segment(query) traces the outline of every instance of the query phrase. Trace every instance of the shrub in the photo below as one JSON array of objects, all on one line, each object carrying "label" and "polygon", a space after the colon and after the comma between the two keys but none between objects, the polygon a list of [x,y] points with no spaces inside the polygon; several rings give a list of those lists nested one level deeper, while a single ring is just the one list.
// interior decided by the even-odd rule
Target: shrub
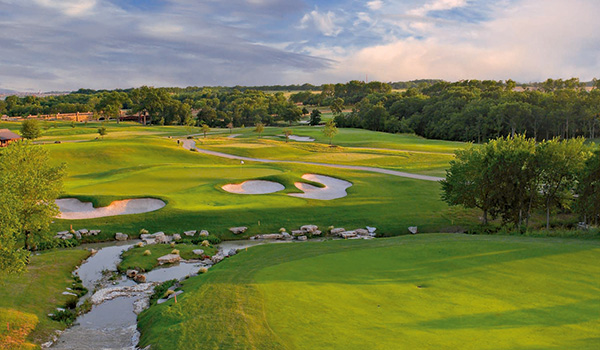
[{"label": "shrub", "polygon": [[143,228],[142,228],[139,232],[140,235],[144,234],[148,234],[149,232],[149,231]]},{"label": "shrub", "polygon": [[280,234],[281,233],[286,232],[286,229],[282,227],[282,228],[279,229]]},{"label": "shrub", "polygon": [[142,242],[138,242],[135,246],[139,248],[140,248],[144,246],[144,243]]},{"label": "shrub", "polygon": [[207,272],[208,270],[209,269],[205,267],[201,267],[198,271],[198,274],[203,274]]},{"label": "shrub", "polygon": [[178,249],[173,249],[171,252],[171,254],[174,254],[179,255],[179,253],[180,253]]},{"label": "shrub", "polygon": [[77,304],[78,300],[78,297],[74,296],[69,296],[69,297],[65,303],[65,308],[70,309],[76,309]]},{"label": "shrub", "polygon": [[171,242],[170,245],[171,248],[174,248],[176,244],[175,242]]},{"label": "shrub", "polygon": [[191,242],[194,244],[202,244],[203,241],[208,241],[210,244],[215,245],[221,243],[221,239],[218,237],[214,235],[208,235],[210,236],[202,237],[197,237],[192,239]]},{"label": "shrub", "polygon": [[143,254],[144,256],[148,256],[152,254],[150,250],[145,250]]},{"label": "shrub", "polygon": [[53,314],[50,318],[55,321],[57,321],[63,323],[68,326],[72,325],[78,315],[72,310],[65,310],[63,311],[58,311]]},{"label": "shrub", "polygon": [[201,244],[202,246],[207,247],[211,244],[210,243],[208,240],[203,240]]}]

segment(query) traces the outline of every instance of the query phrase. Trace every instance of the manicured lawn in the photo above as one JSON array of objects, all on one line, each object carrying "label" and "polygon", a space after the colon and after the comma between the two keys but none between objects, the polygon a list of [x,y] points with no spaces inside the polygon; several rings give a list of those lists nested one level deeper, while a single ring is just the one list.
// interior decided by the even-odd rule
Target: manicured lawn
[{"label": "manicured lawn", "polygon": [[[171,254],[174,249],[178,250],[181,258],[185,260],[192,259],[197,259],[200,257],[192,252],[196,249],[203,249],[206,256],[212,256],[218,251],[214,246],[204,247],[200,245],[188,244],[176,244],[174,248],[167,244],[154,244],[141,247],[134,247],[126,251],[122,255],[122,260],[117,267],[119,271],[124,272],[130,269],[138,269],[139,271],[146,272],[152,270],[158,266],[157,258],[169,254]],[[145,251],[150,251],[151,255],[145,255]]]},{"label": "manicured lawn", "polygon": [[429,234],[363,241],[334,241],[293,244],[276,244],[253,247],[211,268],[208,273],[185,281],[176,305],[172,301],[156,306],[140,315],[141,346],[152,344],[153,349],[185,348],[190,349],[445,349],[597,349],[600,345],[598,330],[600,326],[600,268],[597,263],[600,256],[599,241],[566,239]]},{"label": "manicured lawn", "polygon": [[34,348],[34,344],[39,344],[48,340],[54,330],[65,328],[63,324],[50,319],[46,314],[54,312],[57,307],[63,307],[68,297],[62,294],[72,283],[71,272],[90,254],[83,249],[49,250],[33,256],[26,272],[22,275],[0,276],[0,349],[4,349],[3,345],[8,343],[21,344],[23,349]]}]

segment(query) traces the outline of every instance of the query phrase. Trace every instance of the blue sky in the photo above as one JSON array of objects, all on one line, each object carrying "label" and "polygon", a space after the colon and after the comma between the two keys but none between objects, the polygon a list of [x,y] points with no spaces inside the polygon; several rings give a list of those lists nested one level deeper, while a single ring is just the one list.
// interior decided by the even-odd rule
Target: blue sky
[{"label": "blue sky", "polygon": [[23,90],[71,90],[81,88],[123,88],[144,85],[162,86],[219,85],[252,85],[345,82],[352,79],[394,81],[424,78],[459,79],[512,79],[523,82],[574,77],[587,80],[600,75],[600,23],[595,17],[600,11],[599,0],[369,0],[365,1],[347,0],[322,1],[300,0],[0,0],[0,88]]}]

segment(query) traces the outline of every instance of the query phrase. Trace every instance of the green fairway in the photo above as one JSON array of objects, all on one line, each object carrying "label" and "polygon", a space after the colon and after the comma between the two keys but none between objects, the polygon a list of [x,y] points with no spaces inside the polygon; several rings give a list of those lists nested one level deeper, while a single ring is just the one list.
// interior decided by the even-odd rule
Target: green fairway
[{"label": "green fairway", "polygon": [[279,244],[254,247],[212,268],[207,274],[186,280],[177,304],[172,301],[156,306],[140,315],[141,345],[153,344],[153,349],[208,349],[450,349],[597,349],[600,345],[598,330],[600,326],[600,269],[597,262],[600,257],[600,243],[594,241],[438,234],[432,234],[363,241],[331,241],[300,244]]},{"label": "green fairway", "polygon": [[65,324],[50,319],[47,314],[54,312],[57,307],[63,307],[68,297],[62,294],[72,283],[71,272],[90,254],[86,250],[78,249],[60,250],[46,251],[32,257],[26,272],[22,275],[0,276],[0,349],[5,349],[1,346],[8,343],[11,338],[16,344],[22,344],[22,349],[35,348],[31,343],[39,343],[47,341],[53,331],[57,329],[65,329]]}]

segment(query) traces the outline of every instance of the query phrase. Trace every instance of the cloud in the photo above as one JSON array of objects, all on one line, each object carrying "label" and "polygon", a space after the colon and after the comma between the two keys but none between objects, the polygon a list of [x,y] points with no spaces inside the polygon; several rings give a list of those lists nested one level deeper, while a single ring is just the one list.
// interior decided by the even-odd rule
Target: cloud
[{"label": "cloud", "polygon": [[379,0],[375,0],[371,1],[368,1],[367,3],[367,7],[372,10],[377,10],[381,9],[383,5],[383,1]]},{"label": "cloud", "polygon": [[435,11],[449,10],[467,5],[467,0],[435,0],[415,9],[411,10],[406,13],[409,15],[424,16],[430,12]]},{"label": "cloud", "polygon": [[342,32],[342,27],[337,24],[338,21],[335,14],[333,12],[329,11],[325,13],[321,13],[316,9],[308,13],[303,16],[300,22],[301,24],[301,28],[308,28],[313,27],[319,31],[326,36],[336,36]]},{"label": "cloud", "polygon": [[98,0],[33,0],[38,4],[42,6],[60,11],[69,16],[80,16],[88,14],[91,14],[91,10],[96,6]]}]

